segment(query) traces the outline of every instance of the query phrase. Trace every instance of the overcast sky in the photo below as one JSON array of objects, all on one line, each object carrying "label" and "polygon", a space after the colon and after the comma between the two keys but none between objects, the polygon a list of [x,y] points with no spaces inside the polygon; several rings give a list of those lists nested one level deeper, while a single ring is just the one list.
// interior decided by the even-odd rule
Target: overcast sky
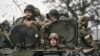
[{"label": "overcast sky", "polygon": [[[7,20],[12,21],[13,16],[15,16],[15,18],[17,18],[21,16],[23,16],[23,15],[13,1],[13,0],[0,0],[0,9],[1,7],[0,12],[0,23],[7,19]],[[33,4],[34,6],[39,8],[41,12],[41,13],[45,15],[50,9],[51,8],[53,8],[48,5],[50,4],[44,4],[43,1],[45,0],[14,0],[16,1],[17,1],[18,4],[21,4],[21,6],[20,6],[22,10],[23,11],[26,5],[29,4]],[[48,8],[48,6],[49,6],[49,7]]]}]

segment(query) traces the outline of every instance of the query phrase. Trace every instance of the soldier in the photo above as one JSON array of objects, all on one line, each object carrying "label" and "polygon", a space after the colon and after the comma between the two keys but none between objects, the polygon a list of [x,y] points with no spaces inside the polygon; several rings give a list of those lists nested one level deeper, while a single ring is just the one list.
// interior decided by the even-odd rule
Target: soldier
[{"label": "soldier", "polygon": [[58,43],[58,35],[55,33],[51,33],[49,37],[49,43],[51,47],[57,47]]},{"label": "soldier", "polygon": [[[49,44],[48,47],[49,47],[49,50],[52,50],[53,51],[53,50],[63,50],[65,48],[65,45],[62,44],[59,44],[59,37],[57,33],[51,33],[48,40],[49,40],[49,42],[48,41]],[[47,48],[48,49],[48,48]]]},{"label": "soldier", "polygon": [[78,20],[80,30],[81,29],[87,29],[88,22],[90,19],[90,17],[84,16],[82,18]]},{"label": "soldier", "polygon": [[10,24],[6,19],[0,26],[0,27],[2,30],[3,31],[8,33],[10,28]]},{"label": "soldier", "polygon": [[78,25],[80,33],[81,33],[81,36],[83,36],[84,42],[85,40],[88,45],[91,43],[92,44],[91,42],[93,41],[92,37],[87,30],[88,20],[89,22],[90,17],[83,16],[81,20],[79,21],[79,25]]},{"label": "soldier", "polygon": [[37,22],[35,17],[37,16],[39,16],[37,15],[41,13],[38,13],[38,9],[36,8],[32,5],[27,5],[25,9],[24,10],[25,16],[23,17],[18,18],[14,24],[23,23],[28,27],[32,25],[33,24],[39,26],[41,25]]},{"label": "soldier", "polygon": [[[29,43],[29,45],[30,47],[33,47],[34,45],[30,45],[30,44],[33,44],[34,42],[37,44],[36,42],[39,36],[39,30],[40,30],[41,26],[40,24],[42,23],[37,21],[36,17],[38,16],[38,14],[41,14],[39,12],[37,12],[39,10],[32,5],[27,5],[26,8],[24,9],[25,16],[24,17],[21,17],[16,20],[15,24],[12,26],[12,28],[11,28],[9,33],[11,34],[9,36],[14,44],[15,43],[14,47],[17,44],[18,40],[20,40],[20,44],[18,45],[25,46],[26,49],[26,45],[28,45],[27,43]],[[15,35],[15,38],[17,38],[18,40],[16,40],[16,42],[15,42],[12,40],[13,39],[13,35]],[[18,35],[16,36],[16,35]],[[19,38],[19,39],[18,38]],[[23,47],[22,48],[23,48]]]},{"label": "soldier", "polygon": [[0,28],[0,32],[3,34],[0,34],[2,38],[2,40],[5,44],[6,42],[6,46],[9,42],[7,41],[9,41],[8,36],[9,34],[8,33],[10,28],[10,24],[6,19],[0,26],[1,30]]},{"label": "soldier", "polygon": [[[87,29],[88,22],[90,19],[91,18],[87,16],[83,16],[81,20],[78,21],[79,34],[79,37],[81,41],[80,44],[81,45],[83,46],[81,47],[86,47],[91,49],[87,49],[87,51],[86,54],[87,53],[94,50],[95,48],[97,51],[98,47],[94,41],[93,40],[92,35],[90,35]],[[86,49],[83,48],[83,52],[85,53],[85,51],[84,50]]]},{"label": "soldier", "polygon": [[41,29],[42,30],[46,29],[46,27],[47,29],[49,25],[57,21],[58,21],[59,17],[59,12],[57,10],[53,9],[51,10],[50,11],[50,12],[46,15],[49,21],[49,23],[44,24]]},{"label": "soldier", "polygon": [[68,12],[64,11],[61,11],[59,16],[61,17],[59,18],[60,20],[63,19],[64,20],[69,19],[69,17]]}]

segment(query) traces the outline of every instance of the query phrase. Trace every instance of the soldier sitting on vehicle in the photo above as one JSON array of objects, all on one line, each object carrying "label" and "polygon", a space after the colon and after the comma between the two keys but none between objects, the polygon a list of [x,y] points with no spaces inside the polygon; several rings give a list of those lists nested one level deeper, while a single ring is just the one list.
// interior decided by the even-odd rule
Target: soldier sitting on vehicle
[{"label": "soldier sitting on vehicle", "polygon": [[47,49],[48,51],[48,49],[53,51],[60,50],[66,47],[64,46],[66,45],[59,44],[59,37],[57,33],[51,33],[49,37],[49,42],[47,43],[49,43],[47,47],[46,45]]},{"label": "soldier sitting on vehicle", "polygon": [[49,43],[51,47],[56,47],[58,44],[58,35],[55,33],[51,33],[49,37]]},{"label": "soldier sitting on vehicle", "polygon": [[49,19],[50,20],[49,23],[44,24],[41,29],[42,30],[46,29],[46,27],[47,29],[49,25],[57,21],[58,21],[59,17],[59,12],[57,10],[53,9],[51,10],[50,11],[47,15],[47,16]]},{"label": "soldier sitting on vehicle", "polygon": [[[93,41],[92,35],[90,35],[87,29],[88,22],[90,19],[91,18],[87,16],[83,16],[81,20],[78,21],[78,25],[79,33],[79,37],[81,41],[80,44],[83,48],[83,52],[86,53],[87,53],[94,50],[95,48],[97,50],[99,48],[96,44],[95,41]],[[84,49],[85,46],[86,49]],[[88,48],[90,49],[87,49]]]},{"label": "soldier sitting on vehicle", "polygon": [[60,17],[59,20],[64,20],[69,19],[69,16],[67,11],[61,11],[59,17]]},{"label": "soldier sitting on vehicle", "polygon": [[84,37],[81,39],[84,39],[85,43],[89,44],[88,45],[96,48],[96,46],[93,40],[92,35],[90,35],[87,29],[88,22],[90,19],[90,17],[85,16],[84,15],[80,21],[79,20],[79,24],[78,27],[79,25],[79,30],[81,34],[80,35]]},{"label": "soldier sitting on vehicle", "polygon": [[6,44],[4,45],[8,47],[9,45],[9,41],[8,37],[9,33],[8,33],[10,29],[10,24],[6,19],[4,22],[0,24],[0,36],[2,40],[2,41]]},{"label": "soldier sitting on vehicle", "polygon": [[[16,20],[16,22],[14,23],[14,25],[18,24],[18,23],[24,23],[28,27],[31,26],[33,24],[37,26],[40,27],[40,22],[35,21],[37,20],[35,17],[37,17],[37,15],[38,13],[36,12],[37,11],[36,8],[33,5],[27,5],[26,8],[24,9],[25,16],[24,17],[21,17]],[[40,14],[40,13],[39,14]]]},{"label": "soldier sitting on vehicle", "polygon": [[[39,36],[39,31],[41,27],[41,22],[37,22],[36,20],[36,16],[38,16],[36,10],[36,8],[32,5],[27,5],[25,9],[24,10],[25,16],[23,17],[18,18],[15,23],[11,28],[9,33],[10,33],[9,37],[11,38],[12,42],[14,42],[14,46],[17,46],[15,45],[19,46],[19,44],[22,48],[24,46],[26,49],[26,45],[31,47],[31,48],[35,45],[37,44],[34,44],[33,46],[34,41],[36,43],[37,40],[40,35]],[[17,38],[18,40],[17,39],[15,43],[12,39],[13,39],[13,37]],[[19,41],[20,39],[20,43],[17,42]],[[38,42],[39,42],[39,41],[38,40]],[[14,35],[14,36],[13,36],[13,35]]]}]

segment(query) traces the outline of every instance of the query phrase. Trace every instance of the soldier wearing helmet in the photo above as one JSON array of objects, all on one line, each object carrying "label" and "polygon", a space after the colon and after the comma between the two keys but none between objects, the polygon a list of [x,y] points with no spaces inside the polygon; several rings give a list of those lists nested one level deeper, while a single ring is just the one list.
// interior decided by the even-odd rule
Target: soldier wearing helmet
[{"label": "soldier wearing helmet", "polygon": [[58,45],[58,35],[55,33],[51,33],[49,37],[49,42],[50,46],[54,47]]},{"label": "soldier wearing helmet", "polygon": [[[91,50],[94,49],[99,49],[99,48],[96,44],[96,43],[93,39],[92,34],[91,36],[87,29],[88,22],[90,19],[90,17],[88,16],[83,16],[78,22],[79,34],[79,35],[81,42],[80,44],[81,46],[91,48]],[[83,50],[84,50],[84,49],[83,48]]]},{"label": "soldier wearing helmet", "polygon": [[59,16],[61,17],[58,19],[62,20],[60,19],[66,20],[64,19],[69,19],[69,16],[67,11],[61,10],[63,11],[58,12],[61,14]]},{"label": "soldier wearing helmet", "polygon": [[22,17],[18,18],[14,24],[14,25],[19,23],[23,23],[28,27],[32,25],[33,24],[39,27],[41,25],[36,21],[37,19],[35,18],[39,15],[40,15],[39,9],[34,7],[33,5],[27,5],[25,9],[24,10],[24,17]]},{"label": "soldier wearing helmet", "polygon": [[88,22],[90,19],[90,17],[88,16],[83,16],[82,18],[78,20],[80,30],[81,29],[87,29]]},{"label": "soldier wearing helmet", "polygon": [[46,29],[46,27],[47,29],[49,25],[57,21],[58,21],[59,17],[59,12],[57,10],[53,9],[52,10],[51,9],[47,15],[46,13],[47,18],[49,21],[49,22],[44,24],[41,29],[42,30]]},{"label": "soldier wearing helmet", "polygon": [[53,9],[52,10],[51,9],[49,13],[50,19],[52,22],[53,22],[58,20],[59,18],[59,12],[57,10]]},{"label": "soldier wearing helmet", "polygon": [[[36,20],[36,16],[39,14],[36,12],[36,8],[32,5],[27,5],[25,9],[24,8],[24,13],[25,15],[24,16],[17,19],[17,20],[10,30],[9,34],[10,32],[10,37],[13,37],[14,34],[17,39],[17,35],[16,37],[17,34],[19,38],[18,40],[20,40],[20,45],[26,47],[26,43],[28,43],[26,41],[30,41],[32,43],[36,41],[35,39],[36,39],[40,36],[39,31],[41,26],[39,21],[38,23]],[[14,30],[18,32],[11,33],[14,31]],[[17,30],[16,28],[17,26]],[[37,14],[36,15],[36,13],[37,13]],[[19,27],[20,26],[22,27]],[[29,39],[30,40],[28,40],[28,39]],[[34,46],[34,45],[33,44],[33,46]]]},{"label": "soldier wearing helmet", "polygon": [[59,43],[59,37],[57,33],[51,33],[49,37],[49,45],[48,45],[50,50],[59,50],[60,48],[60,50],[65,48],[65,45]]}]

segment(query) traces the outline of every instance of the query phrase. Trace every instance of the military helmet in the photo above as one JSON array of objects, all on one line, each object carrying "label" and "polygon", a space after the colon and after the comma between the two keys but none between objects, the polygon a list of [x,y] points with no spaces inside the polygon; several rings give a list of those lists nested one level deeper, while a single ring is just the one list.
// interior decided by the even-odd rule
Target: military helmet
[{"label": "military helmet", "polygon": [[85,15],[80,16],[78,22],[81,22],[79,23],[89,21],[91,18],[91,16],[87,14],[83,14]]},{"label": "military helmet", "polygon": [[49,15],[50,17],[53,16],[57,17],[58,20],[59,16],[59,12],[57,10],[53,9],[51,11],[50,9]]},{"label": "military helmet", "polygon": [[30,12],[34,13],[35,16],[40,16],[40,12],[39,8],[36,7],[32,5],[27,5],[25,9],[24,8],[24,12],[28,11],[32,11]]},{"label": "military helmet", "polygon": [[29,11],[33,12],[34,14],[35,12],[35,7],[32,5],[27,5],[25,9],[24,8],[24,12]]},{"label": "military helmet", "polygon": [[59,12],[60,16],[62,16],[69,17],[68,12],[69,11],[63,10]]},{"label": "military helmet", "polygon": [[51,33],[49,37],[49,39],[56,38],[54,39],[58,39],[58,34],[56,33]]}]

